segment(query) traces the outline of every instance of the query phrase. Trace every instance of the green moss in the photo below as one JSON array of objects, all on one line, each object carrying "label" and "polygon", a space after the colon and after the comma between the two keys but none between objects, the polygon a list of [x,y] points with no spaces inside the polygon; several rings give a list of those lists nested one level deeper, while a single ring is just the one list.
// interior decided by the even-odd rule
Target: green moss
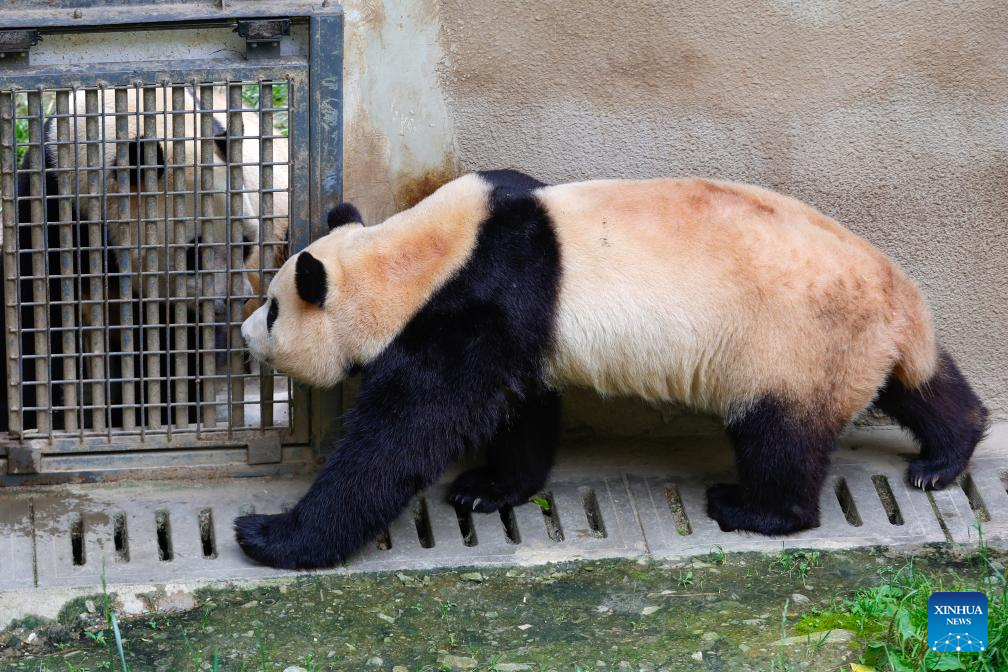
[{"label": "green moss", "polygon": [[801,617],[795,625],[795,633],[800,635],[835,630],[843,630],[858,631],[858,619],[851,614],[828,612],[812,612]]},{"label": "green moss", "polygon": [[56,621],[65,626],[74,626],[79,625],[79,616],[83,613],[90,613],[87,606],[89,602],[94,605],[96,617],[101,617],[100,611],[104,602],[105,596],[101,593],[96,593],[73,599],[65,604],[57,616]]}]

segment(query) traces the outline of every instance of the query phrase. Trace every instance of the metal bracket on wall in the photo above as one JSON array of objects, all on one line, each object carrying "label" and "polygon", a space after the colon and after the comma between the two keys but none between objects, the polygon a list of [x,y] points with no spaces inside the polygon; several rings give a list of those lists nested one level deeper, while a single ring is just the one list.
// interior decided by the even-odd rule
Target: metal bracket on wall
[{"label": "metal bracket on wall", "polygon": [[280,56],[280,38],[290,35],[291,20],[287,19],[266,19],[262,20],[238,20],[236,30],[239,35],[246,39],[246,58],[253,59]]},{"label": "metal bracket on wall", "polygon": [[29,49],[39,42],[39,31],[35,29],[22,29],[20,30],[0,30],[0,67],[9,68],[20,68],[29,66]]},{"label": "metal bracket on wall", "polygon": [[258,438],[249,440],[248,445],[248,464],[252,465],[263,464],[272,464],[282,462],[282,441],[279,433],[272,433],[266,434]]}]

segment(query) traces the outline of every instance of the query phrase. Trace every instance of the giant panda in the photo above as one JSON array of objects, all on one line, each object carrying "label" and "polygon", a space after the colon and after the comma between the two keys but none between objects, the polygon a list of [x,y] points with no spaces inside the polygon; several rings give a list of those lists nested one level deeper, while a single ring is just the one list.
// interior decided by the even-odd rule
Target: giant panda
[{"label": "giant panda", "polygon": [[286,514],[239,516],[235,524],[238,543],[252,559],[275,567],[308,568],[335,565],[379,533],[418,491],[436,481],[449,463],[480,447],[489,451],[488,465],[461,474],[450,487],[450,502],[484,512],[524,502],[544,484],[553,460],[559,390],[571,385],[677,403],[721,415],[735,449],[739,483],[713,485],[707,492],[707,512],[722,528],[780,536],[819,525],[818,499],[836,436],[860,411],[873,404],[914,434],[922,449],[907,471],[910,483],[923,489],[942,488],[961,475],[987,425],[987,411],[946,351],[937,344],[927,305],[915,284],[876,248],[807,204],[763,188],[707,179],[602,180],[550,186],[511,170],[460,176],[415,206],[373,227],[345,221],[348,207],[334,213],[331,232],[289,259],[268,287],[268,301],[243,323],[242,332],[252,356],[314,386],[334,386],[353,370],[361,371],[360,394],[345,420],[345,434],[305,496]]},{"label": "giant panda", "polygon": [[[155,88],[154,107],[145,111],[137,90],[127,90],[125,113],[115,113],[115,91],[97,91],[96,138],[88,130],[87,91],[75,90],[68,95],[69,116],[49,115],[41,131],[42,193],[32,193],[30,151],[20,163],[17,182],[20,276],[32,276],[33,265],[40,227],[52,277],[43,297],[33,282],[24,280],[18,288],[22,305],[62,299],[60,249],[71,243],[72,275],[101,278],[101,296],[91,296],[91,280],[76,282],[77,300],[83,302],[80,327],[108,326],[108,351],[176,351],[180,331],[166,326],[178,322],[177,306],[184,306],[188,321],[212,320],[215,338],[201,347],[215,349],[218,368],[226,366],[227,324],[233,313],[227,299],[239,301],[239,312],[246,301],[258,294],[260,213],[258,171],[258,115],[250,110],[242,113],[244,128],[241,157],[232,153],[221,87],[214,87],[213,112],[205,129],[201,105],[191,86],[185,86],[180,110],[174,109],[171,89]],[[157,280],[159,346],[146,343],[153,331],[141,326],[146,318],[141,298],[151,296],[139,272],[154,269]],[[121,411],[115,408],[122,400],[120,358],[108,360],[113,426],[120,425]],[[227,187],[230,167],[240,163],[243,180],[241,212],[234,212]],[[22,369],[24,406],[36,406],[34,366]],[[280,233],[285,236],[287,211],[286,192],[275,194],[274,219],[282,223]],[[42,327],[34,309],[25,306],[18,317],[23,331]],[[190,388],[204,372],[201,358],[190,354],[187,370]],[[60,306],[51,306],[45,326],[67,331]],[[162,354],[157,377],[176,377],[174,358]],[[286,164],[274,167],[276,189],[287,189]],[[64,348],[61,334],[52,337],[47,350],[59,360]],[[91,312],[98,298],[108,301],[108,310],[97,324]],[[37,346],[32,337],[23,337],[22,355],[35,357]],[[61,406],[62,385],[53,385],[50,405]],[[193,326],[185,336],[189,349],[201,337]],[[175,141],[175,119],[182,120],[181,140]],[[61,379],[60,364],[53,364],[50,379]],[[167,406],[160,422],[175,422]],[[67,127],[67,140],[59,144],[60,125]],[[153,120],[154,138],[148,139],[147,118]],[[151,252],[137,250],[140,235]],[[34,414],[26,412],[26,427],[35,424]],[[196,421],[195,404],[189,408],[189,421]],[[149,358],[138,358],[137,366],[148,367]],[[286,162],[286,142],[277,161]],[[130,320],[120,319],[127,309],[134,313]],[[59,148],[68,147],[62,166]],[[6,428],[7,413],[2,414],[0,429]],[[156,224],[137,221],[152,215]],[[230,214],[234,223],[229,228],[225,218]],[[56,413],[57,430],[63,414]],[[196,400],[195,388],[187,397]]]}]

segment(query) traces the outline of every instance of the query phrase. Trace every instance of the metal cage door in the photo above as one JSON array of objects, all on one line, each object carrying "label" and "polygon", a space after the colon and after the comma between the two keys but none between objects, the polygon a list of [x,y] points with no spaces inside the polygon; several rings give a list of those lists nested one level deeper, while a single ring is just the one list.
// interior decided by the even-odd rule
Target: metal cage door
[{"label": "metal cage door", "polygon": [[[6,383],[0,394],[0,473],[6,461],[6,483],[158,473],[275,473],[311,465],[329,424],[319,422],[317,394],[247,359],[240,333],[241,321],[262,302],[267,284],[285,257],[319,233],[311,227],[324,203],[338,200],[340,170],[323,169],[325,158],[339,162],[339,118],[318,108],[338,106],[338,87],[330,76],[334,63],[317,64],[315,56],[281,56],[250,41],[250,59],[89,65],[67,68],[24,68],[0,81],[0,191],[2,195],[2,320]],[[341,34],[340,14],[308,19],[310,42]]]}]

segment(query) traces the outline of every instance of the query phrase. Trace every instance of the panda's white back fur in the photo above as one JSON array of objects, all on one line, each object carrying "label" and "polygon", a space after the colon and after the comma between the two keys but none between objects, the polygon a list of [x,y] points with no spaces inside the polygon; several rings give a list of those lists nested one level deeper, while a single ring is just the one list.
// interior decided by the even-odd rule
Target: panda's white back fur
[{"label": "panda's white back fur", "polygon": [[596,181],[546,187],[538,192],[553,221],[560,244],[563,270],[550,375],[556,383],[590,386],[603,393],[640,395],[645,398],[676,401],[728,416],[740,405],[769,393],[829,408],[847,419],[868,404],[893,367],[908,385],[917,386],[933,374],[937,352],[928,310],[917,289],[893,263],[864,240],[812,208],[792,198],[747,185],[698,180]]}]

